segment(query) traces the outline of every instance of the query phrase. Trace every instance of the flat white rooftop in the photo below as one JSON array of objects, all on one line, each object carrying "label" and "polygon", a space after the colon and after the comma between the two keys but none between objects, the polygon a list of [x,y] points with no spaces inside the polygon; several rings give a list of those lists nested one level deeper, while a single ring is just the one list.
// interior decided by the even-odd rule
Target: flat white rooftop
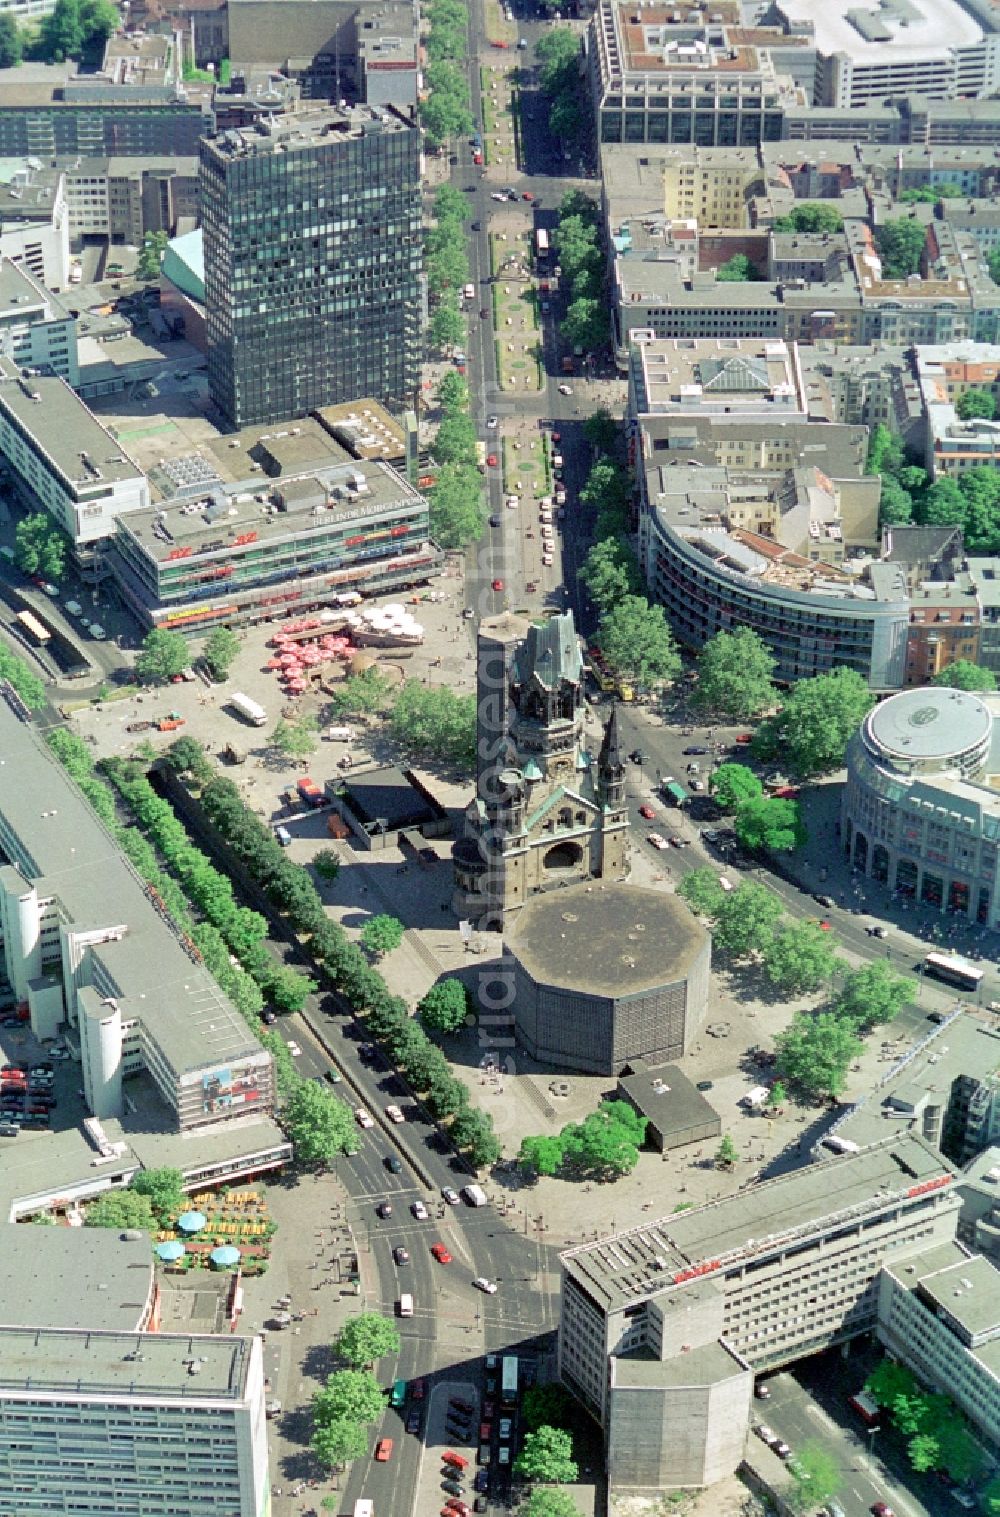
[{"label": "flat white rooftop", "polygon": [[[973,47],[984,37],[982,26],[955,0],[892,0],[882,5],[866,0],[851,5],[850,0],[781,0],[780,9],[789,21],[812,24],[816,48],[824,55],[845,53],[856,66],[897,65],[940,56],[943,60],[953,49]],[[865,30],[871,35],[886,33],[882,40],[866,40]]]}]

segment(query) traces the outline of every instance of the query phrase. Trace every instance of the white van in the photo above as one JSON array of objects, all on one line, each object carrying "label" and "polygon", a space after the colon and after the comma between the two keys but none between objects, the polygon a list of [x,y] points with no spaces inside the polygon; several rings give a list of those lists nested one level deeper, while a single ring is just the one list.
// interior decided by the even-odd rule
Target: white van
[{"label": "white van", "polygon": [[734,889],[732,882],[724,875],[720,875],[718,878],[718,882],[723,891],[728,893]]},{"label": "white van", "polygon": [[770,1091],[767,1086],[757,1085],[749,1090],[740,1100],[739,1104],[749,1110],[756,1111],[766,1105],[770,1097]]},{"label": "white van", "polygon": [[352,741],[354,737],[354,733],[351,727],[344,725],[339,726],[335,725],[328,728],[325,735],[327,740],[335,742],[348,742]]},{"label": "white van", "polygon": [[286,847],[290,846],[292,839],[290,832],[284,827],[279,825],[275,829],[275,837],[281,847]]},{"label": "white van", "polygon": [[401,1318],[408,1318],[413,1316],[414,1313],[412,1293],[405,1293],[400,1296],[398,1306],[398,1313]]}]

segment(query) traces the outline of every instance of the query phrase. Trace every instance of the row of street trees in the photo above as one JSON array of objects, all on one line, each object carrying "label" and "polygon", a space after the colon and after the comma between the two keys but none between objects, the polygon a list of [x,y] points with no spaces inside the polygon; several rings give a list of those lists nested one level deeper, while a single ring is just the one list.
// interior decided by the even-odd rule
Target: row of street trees
[{"label": "row of street trees", "polygon": [[584,436],[598,454],[580,494],[580,506],[595,515],[595,540],[579,572],[598,613],[599,623],[596,640],[611,670],[617,678],[647,692],[672,681],[680,672],[681,660],[662,607],[650,603],[643,594],[641,574],[629,538],[632,488],[630,477],[621,459],[621,433],[607,410],[597,410],[584,425]]},{"label": "row of street trees", "polygon": [[[865,473],[881,476],[880,524],[899,525],[914,522],[921,525],[959,526],[969,552],[988,556],[1000,552],[1000,479],[996,470],[981,465],[961,472],[957,479],[946,475],[932,482],[925,468],[908,460],[901,439],[880,423],[871,431]],[[956,398],[956,411],[963,420],[978,417],[994,419],[997,407],[992,393],[973,388]]]},{"label": "row of street trees", "polygon": [[568,28],[552,28],[537,43],[536,54],[540,87],[549,104],[548,120],[549,130],[555,139],[574,143],[578,141],[584,122],[581,100],[582,75],[580,42],[577,34]]},{"label": "row of street trees", "polygon": [[[983,1455],[963,1416],[946,1394],[925,1390],[911,1370],[887,1357],[866,1381],[865,1388],[877,1403],[888,1411],[896,1427],[908,1439],[907,1450],[913,1468],[917,1471],[941,1470],[952,1480],[963,1484],[977,1478],[982,1471]],[[995,1510],[989,1503],[991,1496],[1000,1506],[1000,1479],[993,1482],[992,1492],[983,1492],[983,1511]]]},{"label": "row of street trees", "polygon": [[763,885],[748,880],[730,892],[723,891],[714,868],[692,870],[681,882],[677,890],[695,912],[710,920],[713,944],[734,961],[755,963],[776,992],[787,997],[819,992],[841,973],[841,988],[816,1011],[797,1013],[789,1027],[775,1039],[779,1070],[797,1090],[810,1099],[839,1096],[844,1089],[847,1071],[861,1049],[861,1036],[876,1026],[893,1020],[912,996],[914,985],[911,978],[897,974],[886,960],[876,960],[853,971],[837,956],[835,942],[817,921],[788,921],[780,899]]},{"label": "row of street trees", "polygon": [[560,204],[557,226],[552,240],[559,259],[561,288],[568,291],[567,311],[560,329],[565,341],[573,347],[588,350],[600,348],[609,341],[609,317],[603,289],[604,260],[600,244],[600,215],[596,203],[582,191],[575,190],[567,193]]},{"label": "row of street trees", "polygon": [[[182,634],[154,627],[146,636],[135,662],[135,674],[144,683],[161,683],[170,681],[190,664],[192,655],[190,645]],[[202,648],[200,656],[212,678],[219,682],[225,680],[239,652],[240,640],[232,630],[224,626],[218,626],[211,631]]]},{"label": "row of street trees", "polygon": [[645,1139],[647,1120],[639,1116],[627,1102],[606,1099],[583,1122],[567,1124],[556,1136],[528,1136],[523,1139],[518,1154],[518,1162],[526,1173],[535,1178],[560,1174],[567,1177],[595,1179],[599,1181],[614,1180],[632,1172],[638,1161],[639,1151]]},{"label": "row of street trees", "polygon": [[440,472],[428,496],[431,531],[436,540],[445,548],[460,548],[480,537],[486,522],[486,502],[482,479],[477,466],[477,434],[470,413],[469,392],[466,380],[454,370],[444,376],[437,391],[442,417],[432,447]]},{"label": "row of street trees", "polygon": [[342,1367],[330,1374],[322,1387],[314,1393],[311,1405],[313,1424],[311,1447],[319,1462],[328,1469],[338,1469],[351,1460],[365,1456],[368,1444],[367,1428],[381,1418],[385,1411],[385,1395],[373,1371],[373,1365],[387,1355],[398,1353],[400,1346],[399,1333],[391,1320],[373,1311],[350,1318],[331,1347]]},{"label": "row of street trees", "polygon": [[452,137],[468,135],[473,126],[468,81],[463,65],[468,51],[468,10],[461,0],[428,0],[422,10],[429,22],[430,32],[426,44],[429,62],[424,72],[425,97],[418,108],[428,148],[434,153],[444,148]]}]

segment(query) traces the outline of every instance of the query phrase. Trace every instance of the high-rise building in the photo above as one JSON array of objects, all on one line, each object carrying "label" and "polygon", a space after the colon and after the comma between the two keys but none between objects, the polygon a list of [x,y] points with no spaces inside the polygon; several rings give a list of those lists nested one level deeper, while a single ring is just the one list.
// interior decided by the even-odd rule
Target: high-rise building
[{"label": "high-rise building", "polygon": [[421,200],[418,132],[414,122],[392,107],[325,108],[259,122],[255,127],[226,131],[202,142],[200,163],[210,387],[216,405],[234,426],[266,424],[302,415],[319,406],[369,395],[400,411],[412,405],[418,391],[423,311]]}]

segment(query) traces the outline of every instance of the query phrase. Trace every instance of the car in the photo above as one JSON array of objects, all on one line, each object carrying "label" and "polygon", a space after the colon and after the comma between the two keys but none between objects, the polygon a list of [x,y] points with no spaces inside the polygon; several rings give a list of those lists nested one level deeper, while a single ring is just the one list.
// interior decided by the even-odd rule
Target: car
[{"label": "car", "polygon": [[874,1517],[895,1517],[894,1511],[888,1504],[880,1500],[875,1502],[871,1505],[870,1510]]},{"label": "car", "polygon": [[628,756],[630,761],[634,764],[640,766],[644,763],[644,756],[641,749],[636,748],[630,752]]},{"label": "car", "polygon": [[401,1124],[406,1120],[400,1107],[395,1104],[386,1105],[385,1113],[389,1120],[394,1124]]},{"label": "car", "polygon": [[480,1423],[479,1432],[479,1440],[481,1444],[488,1443],[492,1436],[492,1425],[490,1421],[484,1421]]},{"label": "car", "polygon": [[462,613],[463,619],[473,619],[475,615],[474,609],[470,607],[464,607]]},{"label": "car", "polygon": [[521,197],[525,202],[532,203],[536,200],[536,196],[530,191],[523,192]]},{"label": "car", "polygon": [[342,1077],[339,1071],[335,1067],[330,1067],[325,1070],[323,1078],[330,1084],[338,1084],[342,1082]]},{"label": "car", "polygon": [[689,787],[694,793],[702,793],[705,789],[704,782],[696,777],[693,777],[688,781]]},{"label": "car", "polygon": [[700,772],[700,763],[696,760],[687,764],[686,771],[689,774],[696,774]]},{"label": "car", "polygon": [[359,1046],[359,1056],[362,1062],[374,1062],[377,1055],[377,1050],[375,1045],[371,1043],[366,1043]]},{"label": "car", "polygon": [[790,1459],[792,1452],[791,1447],[784,1440],[778,1439],[772,1446],[773,1450],[782,1461]]},{"label": "car", "polygon": [[392,1173],[397,1174],[402,1172],[402,1164],[400,1159],[394,1155],[387,1155],[384,1161],[385,1167]]},{"label": "car", "polygon": [[367,1129],[374,1127],[374,1119],[364,1108],[359,1106],[354,1113],[356,1121],[362,1128]]},{"label": "car", "polygon": [[400,1245],[393,1248],[393,1260],[396,1265],[404,1265],[409,1262],[410,1257],[406,1248]]},{"label": "car", "polygon": [[498,1452],[498,1464],[502,1466],[509,1465],[510,1461],[510,1445],[501,1445]]},{"label": "car", "polygon": [[480,310],[480,319],[484,320],[488,320],[490,316],[490,312],[488,307],[482,307]]},{"label": "car", "polygon": [[735,742],[738,745],[744,746],[750,744],[753,740],[753,734],[749,733],[741,733],[736,735]]},{"label": "car", "polygon": [[293,1040],[289,1040],[287,1044],[288,1050],[292,1057],[300,1057],[302,1052],[300,1045]]},{"label": "car", "polygon": [[765,1424],[758,1424],[754,1426],[754,1432],[764,1443],[770,1447],[779,1441],[777,1435]]},{"label": "car", "polygon": [[667,850],[668,846],[667,840],[661,835],[655,832],[648,833],[648,841],[653,847],[659,851]]},{"label": "car", "polygon": [[470,224],[470,229],[477,232],[482,230],[482,226],[481,221],[477,220],[473,220]]},{"label": "car", "polygon": [[677,848],[682,848],[690,846],[690,840],[681,837],[677,835],[669,835],[669,841],[670,845]]},{"label": "car", "polygon": [[498,577],[493,579],[491,587],[494,592],[501,592],[504,588],[504,581]]},{"label": "car", "polygon": [[836,905],[834,898],[828,894],[818,893],[813,893],[813,899],[824,908],[831,909]]},{"label": "car", "polygon": [[[498,417],[494,415],[487,416],[486,425],[488,429],[494,429],[498,427]],[[485,308],[481,314],[488,315],[488,312]]]},{"label": "car", "polygon": [[496,1282],[492,1281],[485,1277],[476,1277],[472,1282],[475,1287],[487,1294],[495,1294],[498,1288]]},{"label": "car", "polygon": [[888,936],[887,929],[883,926],[879,924],[871,924],[866,927],[866,935],[880,939],[884,939]]},{"label": "car", "polygon": [[[770,1399],[772,1394],[769,1386],[765,1383],[758,1383],[754,1389],[755,1398],[764,1400]],[[699,1082],[696,1088],[702,1089],[704,1084],[709,1082]]]},{"label": "car", "polygon": [[276,1024],[278,1019],[276,1014],[273,1010],[265,1009],[261,1014],[261,1019],[265,1026],[272,1026]]},{"label": "car", "polygon": [[498,457],[495,453],[488,453],[486,462],[489,467],[496,468],[499,462]]},{"label": "car", "polygon": [[654,820],[657,815],[652,805],[644,804],[639,807],[639,815],[648,820]]},{"label": "car", "polygon": [[448,1404],[449,1408],[453,1408],[467,1416],[471,1416],[475,1408],[471,1402],[459,1397],[451,1397]]},{"label": "car", "polygon": [[488,1490],[489,1482],[489,1471],[486,1469],[481,1469],[476,1474],[474,1478],[474,1489],[478,1492],[484,1493]]},{"label": "car", "polygon": [[707,746],[699,745],[691,745],[683,749],[684,756],[693,756],[704,755],[710,752]]},{"label": "car", "polygon": [[714,1081],[706,1079],[696,1082],[696,1089],[703,1092],[711,1090],[714,1086]]},{"label": "car", "polygon": [[502,525],[502,519],[499,514],[494,514],[489,515],[489,526],[494,529],[500,529]]},{"label": "car", "polygon": [[442,1187],[441,1194],[445,1202],[450,1205],[458,1205],[460,1200],[459,1193],[452,1187],[447,1186]]},{"label": "car", "polygon": [[558,386],[558,390],[561,395],[568,396],[572,396],[573,392],[572,387],[569,385],[561,382]]},{"label": "car", "polygon": [[375,1460],[379,1462],[386,1462],[390,1459],[393,1449],[393,1438],[384,1437],[380,1439],[376,1445],[374,1455]]},{"label": "car", "polygon": [[422,1413],[420,1409],[414,1407],[409,1410],[406,1419],[406,1432],[409,1434],[420,1434],[422,1425]]},{"label": "car", "polygon": [[471,1517],[471,1508],[463,1501],[457,1498],[451,1498],[447,1504],[442,1509],[442,1517]]},{"label": "car", "polygon": [[429,1214],[426,1206],[423,1201],[417,1200],[411,1204],[411,1213],[416,1220],[427,1220]]},{"label": "car", "polygon": [[376,1209],[377,1213],[380,1217],[387,1218],[391,1217],[393,1212],[392,1203],[388,1201],[383,1201],[378,1203]]},{"label": "car", "polygon": [[431,1246],[430,1252],[436,1261],[443,1265],[451,1264],[452,1260],[452,1256],[443,1243],[437,1242]]},{"label": "car", "polygon": [[464,1486],[454,1479],[446,1478],[441,1483],[443,1489],[454,1496],[461,1497],[464,1495]]}]

